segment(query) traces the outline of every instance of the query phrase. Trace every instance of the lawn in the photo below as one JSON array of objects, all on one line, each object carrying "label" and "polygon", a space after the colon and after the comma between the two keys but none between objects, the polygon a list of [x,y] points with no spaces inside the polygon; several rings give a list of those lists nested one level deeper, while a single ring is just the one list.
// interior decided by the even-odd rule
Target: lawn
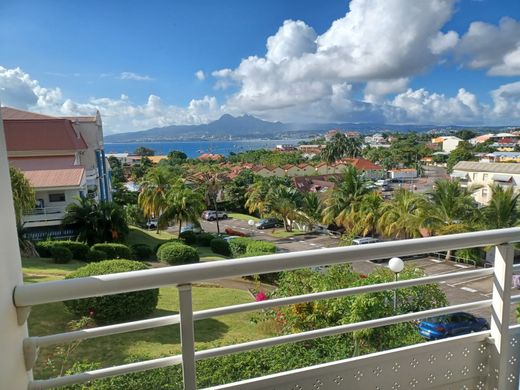
[{"label": "lawn", "polygon": [[251,219],[257,222],[260,220],[259,218],[245,214],[237,213],[229,213],[228,215],[230,218],[247,221],[251,220]]},{"label": "lawn", "polygon": [[279,238],[287,238],[299,236],[309,234],[309,232],[307,232],[299,230],[294,229],[292,232],[287,232],[282,228],[278,228],[273,230],[269,229],[265,230],[268,231],[271,236]]},{"label": "lawn", "polygon": [[[149,358],[172,355],[180,352],[178,324],[147,330],[83,341],[70,357],[68,362],[81,361],[98,361],[104,366],[120,364],[129,356],[145,356]],[[231,344],[240,341],[252,340],[272,336],[267,330],[260,329],[250,321],[252,313],[240,313],[195,322],[196,349],[201,350],[216,346]],[[67,323],[75,318],[66,311],[62,302],[33,307],[29,319],[29,333],[33,336],[43,335],[67,331]],[[249,302],[253,300],[248,291],[210,286],[195,286],[193,290],[193,308],[197,310]],[[25,279],[27,283],[62,279],[65,274],[78,267],[82,263],[71,263],[64,265],[51,264],[45,259],[28,258],[23,260]],[[174,287],[160,288],[159,304],[153,316],[162,316],[178,313],[178,294]],[[57,347],[42,348],[34,372],[36,378],[44,378],[53,375],[53,369],[48,363],[55,355]],[[54,365],[59,367],[61,362]]]}]

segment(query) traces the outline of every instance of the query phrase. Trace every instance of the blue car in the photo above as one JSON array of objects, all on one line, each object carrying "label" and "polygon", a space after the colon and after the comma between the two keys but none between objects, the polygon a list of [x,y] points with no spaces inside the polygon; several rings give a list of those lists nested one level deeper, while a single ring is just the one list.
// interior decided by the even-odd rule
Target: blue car
[{"label": "blue car", "polygon": [[489,329],[489,325],[486,319],[478,317],[468,313],[462,312],[454,313],[425,319],[419,323],[419,334],[429,340],[433,340],[475,332],[481,331]]}]

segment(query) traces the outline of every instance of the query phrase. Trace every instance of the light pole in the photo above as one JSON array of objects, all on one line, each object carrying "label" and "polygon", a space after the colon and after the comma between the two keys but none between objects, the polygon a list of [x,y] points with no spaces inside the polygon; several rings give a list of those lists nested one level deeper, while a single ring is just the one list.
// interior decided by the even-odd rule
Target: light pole
[{"label": "light pole", "polygon": [[[397,257],[392,257],[394,258],[391,258],[388,264],[388,268],[395,274],[395,282],[397,282],[399,273],[403,270],[404,266],[404,263],[402,259]],[[397,288],[395,288],[394,291],[394,312],[397,311]]]},{"label": "light pole", "polygon": [[248,222],[248,224],[251,228],[251,236],[255,235],[254,234],[254,230],[253,228],[255,224],[255,221],[253,219],[249,219]]}]

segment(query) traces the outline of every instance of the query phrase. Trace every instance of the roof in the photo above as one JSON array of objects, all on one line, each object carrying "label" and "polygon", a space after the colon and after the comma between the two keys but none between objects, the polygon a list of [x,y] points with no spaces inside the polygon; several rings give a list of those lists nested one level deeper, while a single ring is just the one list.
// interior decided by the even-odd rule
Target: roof
[{"label": "roof", "polygon": [[519,135],[511,133],[507,133],[503,132],[505,133],[499,133],[493,136],[498,137],[518,137]]},{"label": "roof", "polygon": [[203,153],[205,154],[201,154],[198,158],[200,160],[209,160],[216,161],[224,158],[224,156],[220,154],[219,154]]},{"label": "roof", "polygon": [[382,170],[384,169],[380,166],[371,162],[371,161],[362,158],[358,158],[353,160],[352,161],[351,163],[356,169],[361,170]]},{"label": "roof", "polygon": [[150,156],[148,157],[153,164],[158,164],[160,161],[169,158],[165,155],[159,155],[155,156]]},{"label": "roof", "polygon": [[12,120],[4,119],[4,125],[7,151],[31,151],[54,150],[83,150],[87,149],[87,145],[80,134],[75,131],[70,120],[57,118],[46,118],[45,120],[37,119]]},{"label": "roof", "polygon": [[58,156],[54,157],[9,157],[9,163],[13,166],[23,171],[33,170],[56,169],[60,169],[74,167],[75,156]]},{"label": "roof", "polygon": [[61,117],[59,118],[66,119],[77,122],[96,122],[96,120],[97,120],[95,116],[68,116],[64,117]]},{"label": "roof", "polygon": [[465,171],[486,172],[497,173],[501,173],[508,174],[506,173],[515,174],[520,174],[520,164],[514,163],[486,163],[465,161],[461,161],[454,166],[452,170]]},{"label": "roof", "polygon": [[85,169],[81,166],[77,166],[77,167],[65,169],[56,169],[24,171],[24,174],[29,181],[32,187],[37,188],[72,187],[80,186],[83,178]]},{"label": "roof", "polygon": [[40,114],[12,108],[8,107],[1,107],[0,109],[3,120],[16,120],[39,119],[56,119],[56,117]]}]

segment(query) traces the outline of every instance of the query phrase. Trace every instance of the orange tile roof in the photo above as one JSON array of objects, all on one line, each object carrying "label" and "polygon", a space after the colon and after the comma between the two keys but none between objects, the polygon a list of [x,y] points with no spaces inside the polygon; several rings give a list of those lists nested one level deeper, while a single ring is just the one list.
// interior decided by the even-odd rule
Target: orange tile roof
[{"label": "orange tile roof", "polygon": [[27,119],[23,120],[4,120],[4,125],[7,151],[31,151],[54,150],[86,150],[87,146],[81,135],[78,136],[74,129],[70,120],[64,119]]},{"label": "orange tile roof", "polygon": [[81,166],[77,166],[77,167],[65,169],[50,169],[38,170],[24,171],[24,174],[29,181],[32,187],[37,189],[42,188],[67,187],[76,187],[81,185],[85,169]]},{"label": "orange tile roof", "polygon": [[50,156],[48,157],[9,157],[9,163],[13,166],[23,171],[34,170],[57,169],[69,168],[74,166],[75,156]]},{"label": "orange tile roof", "polygon": [[361,158],[357,158],[359,159],[354,159],[351,163],[356,169],[361,170],[381,170],[384,169],[380,166],[371,162],[371,161]]}]

